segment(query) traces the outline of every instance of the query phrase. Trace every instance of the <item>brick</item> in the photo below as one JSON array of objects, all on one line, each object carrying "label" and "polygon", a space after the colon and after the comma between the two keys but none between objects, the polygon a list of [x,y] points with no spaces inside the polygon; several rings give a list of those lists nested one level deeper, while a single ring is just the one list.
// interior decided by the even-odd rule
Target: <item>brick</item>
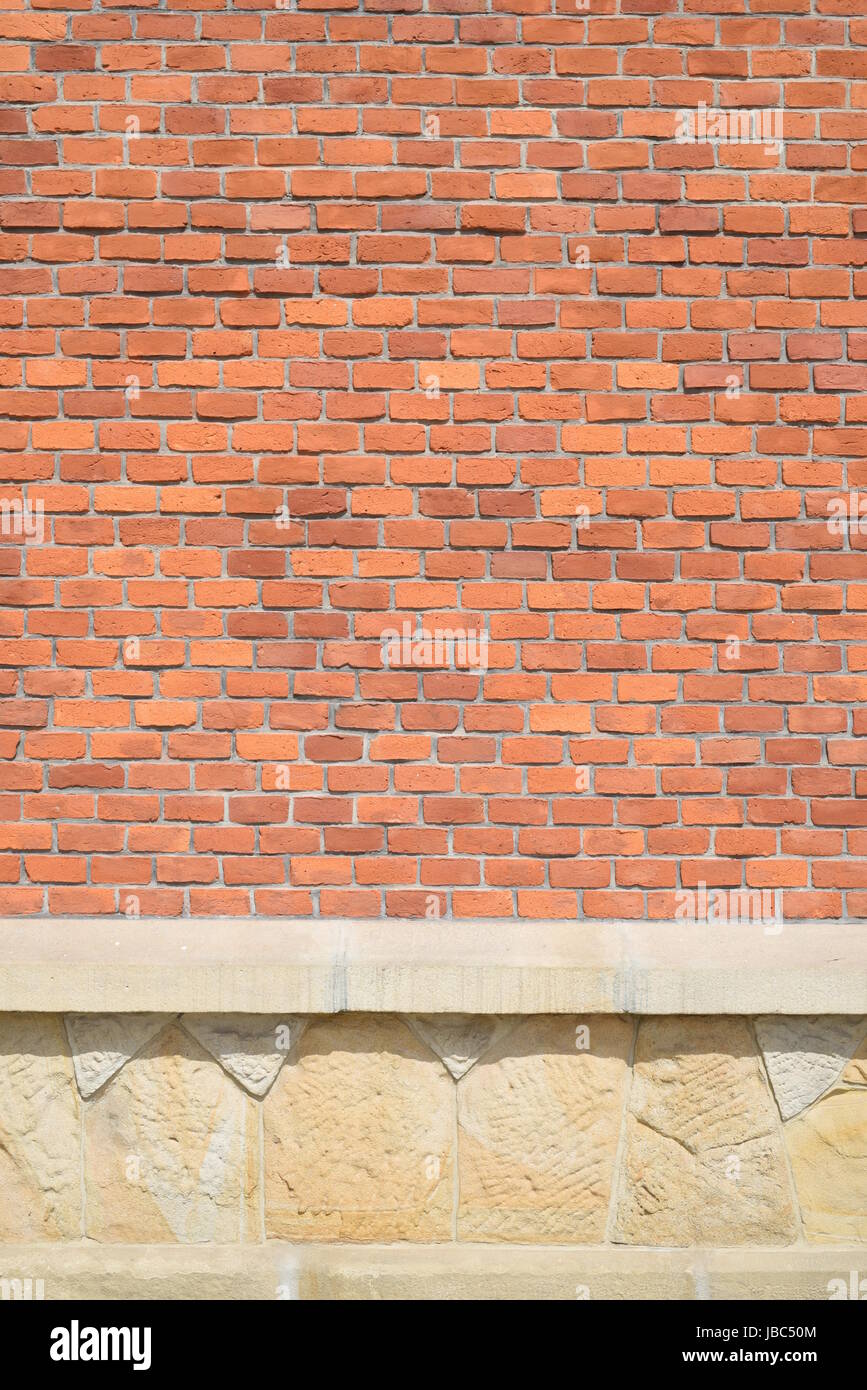
[{"label": "brick", "polygon": [[[8,20],[0,143],[0,408],[4,462],[0,548],[0,873],[6,912],[121,913],[129,893],[154,915],[324,915],[585,918],[671,916],[678,885],[779,886],[787,918],[864,913],[867,622],[857,502],[867,487],[865,165],[861,127],[864,21],[833,18],[646,14],[443,14],[380,4],[294,11],[115,14],[17,10]],[[677,109],[773,107],[783,99],[785,163],[752,147],[678,142]],[[486,637],[479,662],[412,654],[415,628]],[[44,504],[38,544],[11,529],[24,499]],[[853,493],[856,528],[831,530],[828,503]],[[385,663],[383,636],[411,633],[409,658]]]}]

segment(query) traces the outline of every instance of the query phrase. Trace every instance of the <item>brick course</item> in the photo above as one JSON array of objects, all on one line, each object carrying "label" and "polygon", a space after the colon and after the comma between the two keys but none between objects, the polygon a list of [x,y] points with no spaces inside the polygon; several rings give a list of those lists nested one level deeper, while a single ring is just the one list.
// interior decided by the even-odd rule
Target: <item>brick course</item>
[{"label": "brick course", "polygon": [[[32,2],[0,14],[0,505],[0,913],[385,916],[674,917],[681,888],[778,889],[787,918],[867,916],[867,517],[867,241],[867,20],[861,0],[695,0],[419,0],[300,0],[290,8],[213,0],[70,7]],[[483,636],[486,660],[392,660],[382,641],[405,627]],[[678,122],[702,110],[780,118],[782,143],[681,140]],[[848,526],[829,525],[833,504],[845,506]]]}]

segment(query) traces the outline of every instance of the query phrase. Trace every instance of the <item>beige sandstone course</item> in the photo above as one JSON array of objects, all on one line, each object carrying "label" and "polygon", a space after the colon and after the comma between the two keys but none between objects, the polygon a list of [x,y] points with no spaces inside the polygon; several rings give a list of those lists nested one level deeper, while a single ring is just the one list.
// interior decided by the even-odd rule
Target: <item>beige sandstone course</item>
[{"label": "beige sandstone course", "polygon": [[4,1014],[0,1016],[0,1241],[77,1239],[81,1232],[80,1132],[80,1105],[66,1039],[59,1016],[32,1014]]},{"label": "beige sandstone course", "polygon": [[231,1242],[260,1237],[256,1172],[258,1159],[258,1117],[256,1104],[194,1040],[174,1025],[124,1067],[108,1088],[88,1106],[85,1119],[86,1235],[102,1241],[158,1242]]},{"label": "beige sandstone course", "polygon": [[[616,1017],[543,1016],[522,1021],[479,1061],[459,1085],[460,1200],[457,1235],[463,1240],[579,1242],[602,1241],[605,1233],[633,1024]],[[576,1045],[576,1026],[589,1025],[589,1049],[583,1052]]]},{"label": "beige sandstone course", "polygon": [[626,1141],[614,1239],[631,1244],[686,1246],[708,1244],[727,1246],[749,1242],[784,1244],[798,1235],[778,1112],[763,1077],[749,1024],[739,1018],[658,1018],[640,1022],[626,1128]]},{"label": "beige sandstone course", "polygon": [[266,1235],[275,1238],[317,1240],[450,1240],[453,1178],[454,1084],[441,1063],[401,1020],[385,1016],[345,1016],[312,1022],[264,1102]]},{"label": "beige sandstone course", "polygon": [[41,1258],[9,1265],[14,1250],[79,1251],[187,1248],[178,1269],[205,1270],[195,1250],[273,1249],[281,1241],[279,1297],[299,1297],[306,1270],[301,1250],[536,1249],[619,1251],[628,1262],[680,1247],[697,1297],[710,1297],[708,1250],[777,1251],[797,1270],[806,1257],[867,1244],[867,1044],[864,1015],[662,1016],[634,1019],[612,1014],[359,1014],[319,1015],[214,1013],[57,1015],[0,1012],[0,1301],[11,1277],[40,1278]]}]

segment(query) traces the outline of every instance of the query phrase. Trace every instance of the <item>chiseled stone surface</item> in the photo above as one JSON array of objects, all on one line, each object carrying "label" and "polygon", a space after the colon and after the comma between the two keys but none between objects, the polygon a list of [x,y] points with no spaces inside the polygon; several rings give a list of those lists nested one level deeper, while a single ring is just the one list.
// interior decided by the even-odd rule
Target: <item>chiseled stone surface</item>
[{"label": "chiseled stone surface", "polygon": [[450,1239],[453,1175],[454,1085],[439,1063],[401,1020],[391,1016],[344,1016],[312,1022],[264,1102],[266,1236],[277,1238],[321,1240],[445,1240]]},{"label": "chiseled stone surface", "polygon": [[87,1107],[85,1122],[86,1235],[102,1241],[159,1242],[234,1242],[258,1237],[257,1189],[258,1137],[257,1106],[198,1045],[175,1024],[126,1065],[111,1085]]},{"label": "chiseled stone surface", "polygon": [[756,1033],[763,1052],[768,1072],[783,1118],[788,1119],[804,1110],[832,1086],[867,1032],[867,1019],[826,1016],[764,1016],[756,1019]]},{"label": "chiseled stone surface", "polygon": [[171,1015],[147,1013],[143,1014],[69,1014],[64,1017],[77,1082],[82,1096],[87,1097],[99,1090],[122,1066],[166,1025]]},{"label": "chiseled stone surface", "polygon": [[[604,1239],[634,1024],[615,1016],[580,1019],[567,1015],[531,1017],[522,1021],[479,1061],[458,1086],[460,1199],[458,1215],[458,1238],[469,1241],[594,1242]],[[589,1026],[588,1048],[581,1051],[576,1044],[576,1027]]]},{"label": "chiseled stone surface", "polygon": [[512,1022],[488,1015],[440,1014],[407,1016],[405,1020],[417,1035],[436,1053],[456,1081],[465,1075],[492,1043],[495,1037],[501,1035]]},{"label": "chiseled stone surface", "polygon": [[806,1236],[812,1240],[867,1240],[867,1093],[864,1089],[839,1087],[833,1090],[809,1109],[786,1124],[785,1133]]},{"label": "chiseled stone surface", "polygon": [[[632,1075],[628,1066],[635,1024],[612,1014],[511,1016],[347,1014],[310,1019],[293,1015],[62,1015],[0,1013],[0,1244],[78,1242],[82,1234],[101,1243],[233,1245],[262,1239],[260,1144],[264,1137],[265,1235],[270,1239],[308,1242],[459,1242],[680,1247],[787,1247],[801,1230],[791,1199],[794,1184],[804,1233],[813,1247],[867,1243],[867,1017],[765,1017],[755,1020],[765,1065],[748,1018],[711,1016],[645,1018],[639,1023]],[[86,1192],[82,1214],[82,1125]]]},{"label": "chiseled stone surface", "polygon": [[286,1057],[302,1033],[307,1020],[294,1016],[239,1014],[184,1014],[181,1022],[205,1049],[251,1094],[262,1097],[273,1083]]},{"label": "chiseled stone surface", "polygon": [[751,1243],[784,1244],[797,1236],[780,1122],[760,1068],[750,1028],[745,1020],[732,1017],[707,1018],[676,1017],[641,1020],[628,1111],[614,1238],[624,1243],[674,1246]]},{"label": "chiseled stone surface", "polygon": [[80,1104],[73,1077],[73,1070],[59,1015],[24,1014],[0,1014],[0,1242],[78,1239],[81,1233]]}]

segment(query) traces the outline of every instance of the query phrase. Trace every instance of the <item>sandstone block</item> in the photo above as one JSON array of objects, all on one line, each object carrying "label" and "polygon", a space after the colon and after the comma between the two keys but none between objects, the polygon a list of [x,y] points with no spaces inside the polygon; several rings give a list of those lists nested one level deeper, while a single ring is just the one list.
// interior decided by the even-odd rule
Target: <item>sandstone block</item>
[{"label": "sandstone block", "polygon": [[[460,1189],[458,1236],[466,1240],[497,1241],[594,1242],[604,1240],[622,1112],[629,1052],[634,1025],[617,1017],[536,1016],[522,1021],[479,1061],[458,1086]],[[589,1026],[586,1051],[579,1048],[576,1027]]]},{"label": "sandstone block", "polygon": [[810,1240],[867,1240],[867,1091],[857,1088],[837,1088],[787,1124],[785,1131],[805,1233]]},{"label": "sandstone block", "polygon": [[316,1020],[309,1026],[264,1103],[266,1233],[268,1237],[326,1240],[448,1240],[452,1225],[454,1085],[441,1066],[402,1021],[390,1016],[344,1016]]},{"label": "sandstone block", "polygon": [[665,1017],[640,1022],[629,1105],[614,1240],[632,1244],[687,1246],[695,1244],[786,1243],[797,1234],[779,1118],[763,1077],[748,1023],[740,1018],[695,1018]]},{"label": "sandstone block", "polygon": [[13,1013],[0,1015],[0,1242],[79,1239],[81,1232],[80,1135],[80,1103],[75,1086],[72,1066],[59,1015]]},{"label": "sandstone block", "polygon": [[198,1045],[175,1024],[125,1066],[114,1082],[88,1106],[85,1122],[86,1235],[101,1241],[160,1242],[230,1242],[259,1238],[257,1175],[259,1140],[257,1106]]}]

